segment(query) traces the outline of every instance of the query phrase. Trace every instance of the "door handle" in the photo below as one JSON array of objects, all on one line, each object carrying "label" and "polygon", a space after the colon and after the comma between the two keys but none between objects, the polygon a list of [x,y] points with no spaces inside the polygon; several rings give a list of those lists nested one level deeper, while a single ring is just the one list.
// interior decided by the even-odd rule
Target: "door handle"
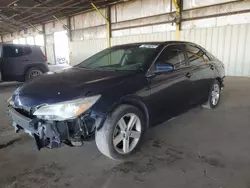
[{"label": "door handle", "polygon": [[193,75],[192,74],[188,72],[186,75],[187,78],[189,78]]},{"label": "door handle", "polygon": [[214,65],[210,65],[210,69],[213,70],[214,70]]}]

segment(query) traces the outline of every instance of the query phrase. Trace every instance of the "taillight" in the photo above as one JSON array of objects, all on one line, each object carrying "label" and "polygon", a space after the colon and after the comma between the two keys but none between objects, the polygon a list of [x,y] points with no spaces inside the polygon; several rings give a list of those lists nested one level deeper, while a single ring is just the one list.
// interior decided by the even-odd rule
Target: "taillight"
[{"label": "taillight", "polygon": [[45,55],[44,57],[44,61],[47,61],[47,57]]}]

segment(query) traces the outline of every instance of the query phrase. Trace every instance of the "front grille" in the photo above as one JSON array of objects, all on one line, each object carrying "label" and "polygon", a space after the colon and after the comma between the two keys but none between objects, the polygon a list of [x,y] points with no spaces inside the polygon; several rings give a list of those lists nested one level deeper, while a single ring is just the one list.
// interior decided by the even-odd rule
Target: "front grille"
[{"label": "front grille", "polygon": [[33,116],[28,112],[24,110],[19,108],[15,108],[15,110],[26,117],[31,118],[35,117]]}]

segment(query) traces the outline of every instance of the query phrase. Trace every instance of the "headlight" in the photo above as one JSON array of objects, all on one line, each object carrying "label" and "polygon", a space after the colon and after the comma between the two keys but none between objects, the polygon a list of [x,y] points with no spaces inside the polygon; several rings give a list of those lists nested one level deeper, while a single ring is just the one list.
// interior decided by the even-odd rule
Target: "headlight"
[{"label": "headlight", "polygon": [[46,105],[42,106],[34,112],[33,116],[34,115],[41,119],[50,120],[61,121],[69,119],[73,119],[80,115],[91,107],[100,99],[101,95],[95,95],[97,96],[86,97],[86,98],[69,101],[58,103],[51,105]]},{"label": "headlight", "polygon": [[14,104],[14,103],[12,99],[12,95],[7,101],[7,105],[10,106],[12,106],[13,108]]},{"label": "headlight", "polygon": [[7,102],[9,105],[12,100],[12,95],[7,101]]}]

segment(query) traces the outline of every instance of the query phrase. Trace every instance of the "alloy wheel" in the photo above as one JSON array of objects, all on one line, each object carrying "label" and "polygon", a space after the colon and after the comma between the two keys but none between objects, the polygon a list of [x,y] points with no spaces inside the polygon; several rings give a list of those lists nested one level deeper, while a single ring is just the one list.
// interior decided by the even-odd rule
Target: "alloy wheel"
[{"label": "alloy wheel", "polygon": [[124,115],[118,122],[115,128],[113,136],[113,144],[117,152],[121,153],[122,154],[126,154],[130,152],[135,148],[139,141],[141,136],[141,123],[140,119],[136,114],[132,113],[127,113],[129,114]]},{"label": "alloy wheel", "polygon": [[29,79],[32,79],[40,75],[42,75],[42,72],[39,70],[32,70],[29,74]]},{"label": "alloy wheel", "polygon": [[211,103],[215,106],[216,106],[219,100],[220,96],[220,86],[218,84],[214,84],[212,89],[211,98]]}]

